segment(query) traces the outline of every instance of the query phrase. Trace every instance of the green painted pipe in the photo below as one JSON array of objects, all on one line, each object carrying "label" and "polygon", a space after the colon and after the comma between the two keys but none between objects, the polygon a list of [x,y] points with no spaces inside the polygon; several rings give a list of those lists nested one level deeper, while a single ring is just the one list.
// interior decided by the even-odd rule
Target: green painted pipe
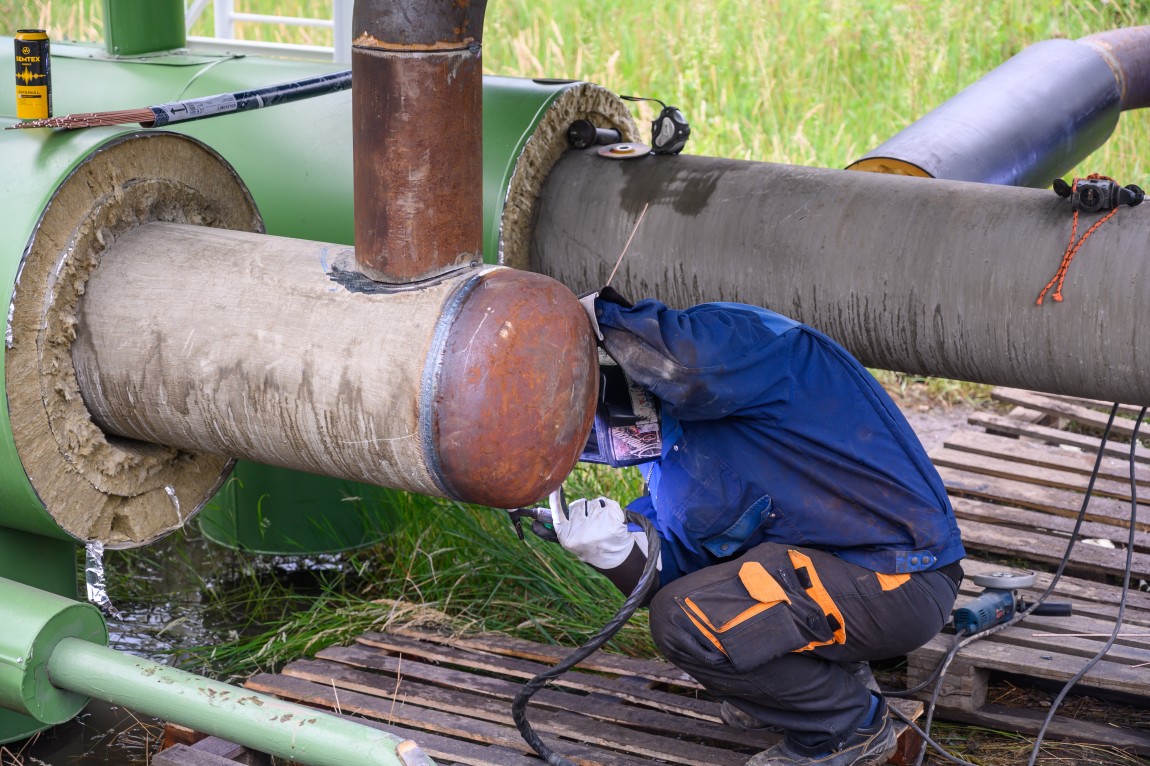
[{"label": "green painted pipe", "polygon": [[135,56],[183,48],[186,44],[185,13],[184,0],[103,0],[105,44],[107,53],[118,56]]},{"label": "green painted pipe", "polygon": [[395,748],[408,740],[318,710],[210,680],[170,667],[121,653],[77,638],[60,640],[48,662],[48,674],[57,688],[120,705],[261,751],[308,766],[407,766]]},{"label": "green painted pipe", "polygon": [[80,638],[87,644],[106,643],[108,635],[102,615],[94,606],[61,597],[6,579],[0,579],[0,604],[4,605],[4,630],[0,632],[0,707],[32,718],[44,724],[57,724],[69,720],[82,710],[90,695],[61,688],[51,682],[48,676],[48,662],[59,643],[67,638]]},{"label": "green painted pipe", "polygon": [[[80,636],[91,641],[107,641],[107,634],[102,617],[95,607],[0,577],[0,601],[5,628],[0,634],[0,744],[24,739],[53,724],[66,721],[79,712],[87,702],[87,697],[53,687],[47,679],[47,662],[57,642],[65,637]],[[67,590],[69,579],[71,591],[75,594],[75,558],[71,557],[72,566],[60,567],[60,558],[36,559],[42,553],[56,554],[60,541],[0,529],[0,573],[17,569],[14,575],[39,580],[62,590]],[[72,546],[62,543],[69,551]]]}]

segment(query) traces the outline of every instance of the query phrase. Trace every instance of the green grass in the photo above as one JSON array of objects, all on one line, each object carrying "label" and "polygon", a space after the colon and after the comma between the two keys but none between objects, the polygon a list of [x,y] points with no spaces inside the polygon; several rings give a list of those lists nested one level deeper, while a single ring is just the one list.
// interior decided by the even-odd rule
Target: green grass
[{"label": "green grass", "polygon": [[[618,609],[624,599],[612,585],[556,545],[539,540],[528,531],[520,542],[505,511],[410,495],[396,507],[397,529],[382,544],[340,557],[342,566],[299,573],[293,580],[277,575],[266,559],[241,556],[179,538],[161,544],[159,558],[149,549],[108,553],[109,591],[115,600],[181,601],[202,614],[216,634],[234,636],[229,642],[178,648],[182,664],[226,678],[245,677],[258,670],[277,669],[286,661],[353,638],[357,634],[395,624],[432,625],[438,629],[505,632],[533,640],[573,646],[583,642]],[[621,498],[639,494],[637,472],[581,467],[566,485],[575,495],[609,493]],[[613,650],[641,655],[654,652],[642,613],[614,639]],[[183,584],[178,591],[141,586],[164,572],[166,582]]]}]

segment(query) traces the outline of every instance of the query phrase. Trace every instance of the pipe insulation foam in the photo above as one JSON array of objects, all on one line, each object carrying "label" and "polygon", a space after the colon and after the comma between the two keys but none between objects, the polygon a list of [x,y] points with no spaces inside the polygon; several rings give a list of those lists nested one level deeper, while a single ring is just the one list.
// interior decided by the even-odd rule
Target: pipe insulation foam
[{"label": "pipe insulation foam", "polygon": [[[5,373],[7,400],[16,448],[27,476],[48,513],[62,529],[80,541],[99,541],[111,549],[142,545],[182,526],[216,491],[231,469],[232,459],[199,451],[162,446],[106,434],[94,421],[83,400],[72,361],[79,306],[90,276],[118,238],[147,223],[162,222],[255,232],[263,231],[262,220],[246,187],[222,158],[201,143],[173,133],[138,133],[121,136],[97,149],[77,166],[52,196],[25,252],[9,312]],[[193,293],[197,285],[185,282],[180,289]],[[227,311],[227,307],[202,306],[204,311]]]},{"label": "pipe insulation foam", "polygon": [[587,119],[598,127],[619,130],[623,142],[641,142],[639,130],[625,103],[617,96],[603,87],[590,83],[580,83],[562,92],[548,108],[517,159],[509,184],[501,219],[501,230],[499,246],[499,263],[519,269],[539,271],[530,264],[529,254],[532,229],[536,208],[544,182],[557,162],[569,148],[567,132],[573,121]]}]

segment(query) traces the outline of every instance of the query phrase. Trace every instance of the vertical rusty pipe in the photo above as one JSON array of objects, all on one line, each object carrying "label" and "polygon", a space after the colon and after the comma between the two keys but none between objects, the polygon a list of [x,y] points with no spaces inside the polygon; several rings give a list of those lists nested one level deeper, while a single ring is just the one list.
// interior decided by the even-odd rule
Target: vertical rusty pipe
[{"label": "vertical rusty pipe", "polygon": [[357,0],[353,13],[353,117],[355,248],[357,265],[365,275],[379,282],[408,283],[429,278],[482,260],[482,85],[481,40],[486,0]]}]

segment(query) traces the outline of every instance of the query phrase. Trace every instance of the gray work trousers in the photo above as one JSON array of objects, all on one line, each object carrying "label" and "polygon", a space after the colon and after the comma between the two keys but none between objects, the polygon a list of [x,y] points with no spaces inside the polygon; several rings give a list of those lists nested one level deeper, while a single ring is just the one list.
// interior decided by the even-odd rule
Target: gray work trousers
[{"label": "gray work trousers", "polygon": [[841,663],[882,659],[907,654],[933,638],[948,620],[958,587],[953,579],[940,571],[899,575],[880,575],[821,551],[766,542],[740,558],[683,576],[660,589],[649,606],[652,636],[668,659],[699,681],[713,696],[731,703],[766,724],[780,727],[791,742],[810,752],[833,750],[864,723],[872,700],[869,691]]}]

